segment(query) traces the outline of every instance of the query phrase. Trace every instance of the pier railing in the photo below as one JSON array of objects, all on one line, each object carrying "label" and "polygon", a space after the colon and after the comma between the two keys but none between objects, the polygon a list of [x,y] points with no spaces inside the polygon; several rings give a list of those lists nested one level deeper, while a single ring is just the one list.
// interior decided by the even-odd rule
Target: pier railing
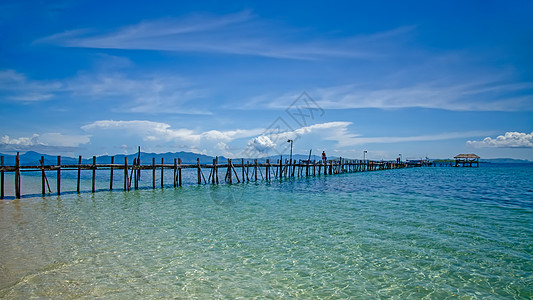
[{"label": "pier railing", "polygon": [[[229,184],[262,180],[267,181],[278,179],[349,173],[405,168],[407,166],[404,162],[390,161],[356,160],[340,158],[333,160],[284,160],[282,156],[276,161],[269,160],[258,162],[259,160],[229,159],[221,164],[216,158],[211,164],[200,163],[199,157],[196,163],[183,164],[181,158],[175,158],[171,163],[165,163],[163,158],[157,164],[154,157],[151,164],[142,164],[136,159],[131,163],[126,156],[123,163],[116,163],[113,156],[110,163],[96,163],[96,156],[92,157],[92,164],[82,163],[82,157],[80,156],[77,164],[61,164],[61,156],[57,156],[57,164],[51,165],[45,165],[44,156],[40,159],[38,165],[21,165],[18,152],[15,158],[15,165],[9,166],[4,165],[4,157],[0,156],[0,199],[4,199],[5,193],[5,172],[14,172],[14,180],[15,198],[21,198],[21,172],[41,172],[41,192],[43,196],[53,193],[48,180],[47,172],[56,172],[56,181],[55,194],[60,195],[62,191],[61,184],[61,171],[77,171],[77,179],[76,192],[81,193],[81,171],[91,171],[91,192],[96,192],[96,171],[109,171],[109,191],[117,188],[114,184],[114,175],[118,172],[123,173],[123,183],[121,188],[125,191],[132,189],[138,189],[142,171],[152,172],[152,188],[164,187],[164,170],[171,170],[173,174],[171,180],[174,187],[181,187],[183,183],[182,170],[189,169],[196,170],[196,184],[215,184],[224,183]],[[156,172],[160,172],[159,184],[156,184]]]}]

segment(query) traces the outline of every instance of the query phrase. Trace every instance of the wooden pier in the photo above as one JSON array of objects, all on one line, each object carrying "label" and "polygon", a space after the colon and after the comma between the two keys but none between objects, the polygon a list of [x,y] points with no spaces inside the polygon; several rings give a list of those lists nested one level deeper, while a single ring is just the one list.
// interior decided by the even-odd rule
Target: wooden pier
[{"label": "wooden pier", "polygon": [[181,187],[183,183],[182,171],[186,169],[196,170],[197,184],[215,184],[224,183],[229,184],[260,181],[282,180],[288,178],[317,176],[404,168],[408,165],[402,162],[390,161],[355,160],[341,158],[333,160],[321,161],[301,160],[297,161],[285,159],[281,156],[278,160],[272,162],[268,159],[262,163],[257,160],[231,159],[219,164],[217,157],[211,164],[201,164],[199,158],[195,164],[183,164],[179,157],[170,162],[165,162],[163,158],[158,164],[153,157],[152,163],[142,165],[139,158],[134,158],[133,162],[129,162],[126,156],[123,163],[115,163],[115,157],[111,157],[111,163],[105,164],[97,164],[95,155],[92,159],[92,164],[82,164],[82,157],[79,155],[78,164],[61,164],[61,156],[57,156],[57,165],[45,165],[43,157],[39,160],[39,164],[31,166],[21,165],[19,156],[17,152],[14,166],[5,166],[4,157],[0,156],[0,199],[4,199],[6,187],[4,173],[9,172],[14,173],[15,198],[21,198],[21,172],[41,172],[41,192],[42,196],[53,193],[49,183],[47,173],[56,172],[56,181],[55,194],[59,195],[64,192],[61,188],[61,171],[77,171],[77,181],[76,192],[81,193],[81,171],[91,171],[91,192],[96,192],[96,171],[103,172],[109,172],[109,190],[114,190],[114,173],[123,172],[123,183],[122,190],[127,191],[134,189],[138,189],[142,171],[152,173],[152,188],[156,189],[156,171],[160,172],[160,187],[164,188],[164,170],[171,170],[173,175],[170,179],[174,187]]}]

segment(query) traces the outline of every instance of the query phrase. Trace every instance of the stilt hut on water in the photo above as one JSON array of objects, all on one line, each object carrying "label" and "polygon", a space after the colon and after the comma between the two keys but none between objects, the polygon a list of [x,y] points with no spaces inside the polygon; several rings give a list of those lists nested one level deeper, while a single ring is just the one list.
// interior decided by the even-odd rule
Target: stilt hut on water
[{"label": "stilt hut on water", "polygon": [[475,164],[475,167],[479,167],[479,159],[480,157],[475,154],[460,154],[454,157],[455,161],[455,165],[457,168],[460,164],[464,167],[473,167],[473,164]]}]

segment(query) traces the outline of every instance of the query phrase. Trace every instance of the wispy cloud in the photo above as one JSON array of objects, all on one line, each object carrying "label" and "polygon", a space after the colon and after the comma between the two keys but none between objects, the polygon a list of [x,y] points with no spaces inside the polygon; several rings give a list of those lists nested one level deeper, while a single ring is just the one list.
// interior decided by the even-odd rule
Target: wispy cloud
[{"label": "wispy cloud", "polygon": [[[247,55],[278,58],[312,60],[327,57],[340,57],[363,58],[375,57],[380,55],[376,49],[372,47],[376,44],[383,46],[384,41],[406,34],[414,28],[409,26],[369,35],[323,40],[306,38],[302,31],[280,26],[271,22],[261,21],[249,11],[244,11],[238,13],[219,16],[207,15],[194,15],[178,19],[147,20],[136,24],[123,27],[108,33],[94,32],[84,29],[77,29],[56,34],[39,39],[35,43],[46,43],[69,47],[120,49],[217,53],[240,55]],[[279,32],[283,32],[286,38],[280,37]]]},{"label": "wispy cloud", "polygon": [[111,109],[122,112],[143,113],[211,114],[208,109],[192,105],[192,101],[206,96],[206,91],[195,88],[188,80],[173,74],[159,73],[147,73],[140,75],[129,74],[122,72],[110,70],[87,72],[80,72],[74,77],[61,80],[29,80],[26,75],[12,70],[0,70],[0,93],[5,94],[4,101],[20,102],[50,101],[62,96],[66,95],[75,101],[105,101],[114,100],[111,104]]},{"label": "wispy cloud", "polygon": [[27,102],[44,101],[54,97],[54,93],[64,88],[64,84],[59,81],[45,80],[33,80],[29,79],[23,74],[19,73],[14,70],[0,70],[0,93],[4,94],[5,99],[7,100],[19,102]]},{"label": "wispy cloud", "polygon": [[[309,92],[323,109],[353,109],[364,108],[393,109],[414,107],[451,110],[456,111],[502,111],[533,110],[533,96],[531,92],[533,88],[533,82],[509,83],[488,78],[475,80],[468,82],[424,82],[397,87],[386,88],[361,84],[355,84],[322,88],[318,88]],[[294,98],[297,93],[290,93],[273,99],[268,97],[256,97],[248,107],[256,107],[260,105],[275,109],[285,108]]]},{"label": "wispy cloud", "polygon": [[498,136],[495,138],[487,137],[480,141],[467,141],[467,144],[476,147],[483,148],[487,147],[496,148],[533,148],[533,132],[529,133],[513,132],[507,132],[503,135]]}]

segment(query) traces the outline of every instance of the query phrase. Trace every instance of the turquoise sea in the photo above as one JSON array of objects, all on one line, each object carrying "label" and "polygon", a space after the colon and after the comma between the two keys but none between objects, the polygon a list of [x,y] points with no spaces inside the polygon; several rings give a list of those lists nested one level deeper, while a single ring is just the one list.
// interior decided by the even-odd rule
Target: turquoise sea
[{"label": "turquoise sea", "polygon": [[[485,164],[478,168],[418,168],[302,178],[279,181],[214,186],[208,185],[123,192],[67,193],[60,196],[30,197],[0,201],[0,297],[10,299],[47,298],[60,299],[85,298],[195,298],[199,299],[236,298],[368,299],[383,298],[408,299],[533,299],[533,164],[509,165]],[[35,177],[35,192],[39,191],[39,177]]]}]

